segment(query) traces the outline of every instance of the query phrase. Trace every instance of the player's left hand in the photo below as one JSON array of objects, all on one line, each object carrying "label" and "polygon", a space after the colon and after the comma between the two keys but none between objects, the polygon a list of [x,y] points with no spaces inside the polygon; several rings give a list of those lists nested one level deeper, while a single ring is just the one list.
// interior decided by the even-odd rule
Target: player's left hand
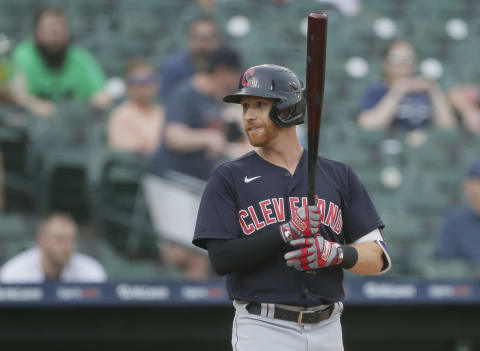
[{"label": "player's left hand", "polygon": [[321,235],[309,238],[304,238],[293,240],[289,244],[293,246],[302,248],[289,252],[284,255],[287,265],[300,271],[304,271],[336,265],[342,263],[343,259],[343,250],[339,244],[325,240]]}]

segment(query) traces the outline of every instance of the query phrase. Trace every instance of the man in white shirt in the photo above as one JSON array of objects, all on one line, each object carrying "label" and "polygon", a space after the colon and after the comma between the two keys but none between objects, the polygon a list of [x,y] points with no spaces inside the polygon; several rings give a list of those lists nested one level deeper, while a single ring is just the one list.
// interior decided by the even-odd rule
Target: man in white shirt
[{"label": "man in white shirt", "polygon": [[106,274],[101,264],[89,256],[76,252],[76,238],[78,234],[78,229],[77,225],[71,216],[61,213],[54,213],[45,219],[39,226],[36,237],[36,246],[17,255],[6,262],[0,270],[0,282],[4,284],[13,283],[40,283],[48,281],[75,282],[102,282],[106,280]]}]

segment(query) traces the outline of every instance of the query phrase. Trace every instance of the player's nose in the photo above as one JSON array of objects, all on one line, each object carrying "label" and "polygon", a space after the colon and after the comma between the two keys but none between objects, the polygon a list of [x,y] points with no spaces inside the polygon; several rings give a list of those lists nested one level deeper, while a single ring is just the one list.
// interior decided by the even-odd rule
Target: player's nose
[{"label": "player's nose", "polygon": [[243,117],[245,121],[253,121],[257,119],[257,116],[253,109],[249,108],[248,108],[244,110]]}]

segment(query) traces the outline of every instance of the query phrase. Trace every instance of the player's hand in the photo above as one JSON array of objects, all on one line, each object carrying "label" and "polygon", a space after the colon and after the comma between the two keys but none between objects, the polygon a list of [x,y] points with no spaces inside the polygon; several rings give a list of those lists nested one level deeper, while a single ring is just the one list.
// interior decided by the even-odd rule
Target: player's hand
[{"label": "player's hand", "polygon": [[299,249],[286,253],[284,256],[287,266],[292,267],[300,271],[304,271],[336,265],[342,263],[343,259],[343,250],[339,244],[325,240],[320,234],[312,238],[307,238],[297,239],[290,242],[291,246],[299,247]]},{"label": "player's hand", "polygon": [[293,211],[293,215],[291,220],[287,223],[280,224],[280,233],[283,240],[288,243],[293,240],[305,237],[311,237],[319,233],[320,221],[320,214],[319,210],[317,206],[309,206],[305,207],[302,207]]}]

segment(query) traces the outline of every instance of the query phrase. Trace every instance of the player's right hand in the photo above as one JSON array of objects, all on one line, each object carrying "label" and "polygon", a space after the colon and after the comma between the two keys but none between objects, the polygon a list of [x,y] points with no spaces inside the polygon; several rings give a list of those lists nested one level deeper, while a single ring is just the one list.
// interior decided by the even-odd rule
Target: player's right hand
[{"label": "player's right hand", "polygon": [[279,228],[282,239],[287,243],[293,240],[305,237],[310,237],[314,236],[319,233],[320,221],[320,212],[318,206],[307,206],[294,210],[292,218],[289,222],[281,224]]}]

